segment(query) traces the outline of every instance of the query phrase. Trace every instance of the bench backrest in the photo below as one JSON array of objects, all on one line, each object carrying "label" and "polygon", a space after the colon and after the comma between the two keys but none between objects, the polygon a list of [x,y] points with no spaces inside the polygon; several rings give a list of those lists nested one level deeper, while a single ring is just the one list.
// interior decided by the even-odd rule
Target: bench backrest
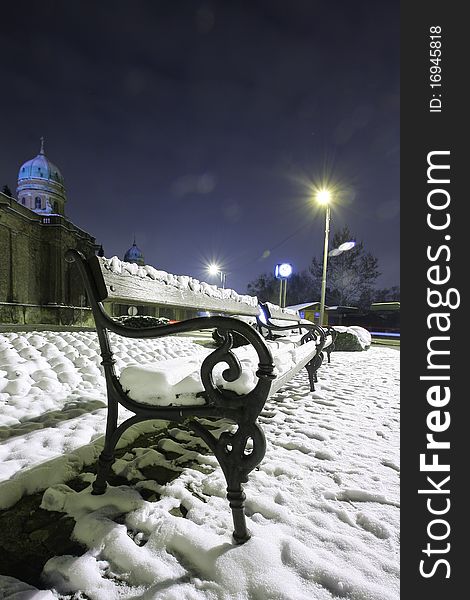
[{"label": "bench backrest", "polygon": [[[153,276],[145,275],[145,269],[136,270],[137,274],[132,274],[126,271],[119,273],[110,268],[111,260],[92,255],[88,260],[95,282],[99,301],[107,301],[125,304],[140,304],[190,308],[230,315],[258,316],[260,310],[256,298],[251,296],[240,296],[227,289],[219,289],[186,277],[167,276],[172,277],[174,284],[166,282],[157,278],[158,271],[147,269]],[[285,318],[286,313],[281,309],[270,305],[271,314],[277,318]],[[297,319],[292,314],[288,314],[287,319]],[[203,290],[195,291],[193,286],[199,286]]]},{"label": "bench backrest", "polygon": [[[278,319],[284,321],[291,321],[296,322],[292,325],[299,323],[301,319],[298,314],[294,314],[293,312],[288,312],[270,303],[260,303],[259,305],[264,314],[266,318],[270,320],[274,319]],[[287,325],[289,323],[283,323],[283,325]]]}]

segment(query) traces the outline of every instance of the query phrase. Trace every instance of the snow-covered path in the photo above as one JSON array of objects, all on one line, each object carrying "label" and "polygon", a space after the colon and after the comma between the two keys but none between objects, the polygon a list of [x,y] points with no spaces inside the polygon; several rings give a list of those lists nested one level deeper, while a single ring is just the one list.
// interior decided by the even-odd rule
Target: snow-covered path
[{"label": "snow-covered path", "polygon": [[[154,463],[181,471],[178,477],[163,487],[143,478],[133,487],[112,488],[102,497],[92,497],[87,489],[77,493],[62,483],[96,457],[97,447],[87,444],[103,430],[104,398],[99,372],[91,376],[83,345],[93,351],[93,334],[68,334],[67,344],[78,351],[67,350],[71,364],[54,371],[61,388],[49,393],[50,407],[34,383],[48,367],[42,362],[28,376],[29,391],[26,396],[0,395],[9,407],[4,416],[16,433],[1,443],[0,452],[5,465],[4,478],[22,469],[16,476],[0,485],[0,497],[6,505],[26,490],[45,489],[42,507],[69,513],[77,522],[73,535],[89,550],[80,557],[55,557],[46,564],[45,598],[71,597],[80,591],[93,600],[142,598],[183,599],[283,599],[288,600],[346,598],[357,600],[396,600],[399,595],[399,395],[399,351],[377,347],[361,353],[333,353],[331,363],[320,368],[318,392],[309,392],[306,373],[299,374],[289,385],[269,400],[260,419],[268,441],[267,455],[246,486],[248,523],[254,537],[243,546],[233,546],[231,516],[225,496],[225,480],[212,455],[197,455],[198,468],[187,466],[192,444],[183,430],[171,430],[173,441],[163,442],[158,449],[135,449],[116,464],[115,471],[138,480],[140,469]],[[183,352],[188,340],[173,340],[174,345],[143,348],[147,355]],[[31,346],[26,335],[10,334],[2,337],[7,360],[15,368],[14,341],[20,338]],[[59,411],[66,401],[71,418],[59,418],[51,425],[47,411]],[[32,393],[38,402],[35,420],[24,422]],[[144,501],[137,489],[155,490],[158,501]],[[0,588],[11,591],[21,585],[0,578]],[[57,375],[65,371],[76,376],[73,383],[63,383]],[[121,366],[125,364],[125,357],[143,349],[122,347]],[[174,451],[179,457],[169,461],[158,450]],[[51,346],[60,345],[59,334],[48,334]],[[50,361],[60,358],[49,347]],[[31,362],[22,363],[23,378]]]}]

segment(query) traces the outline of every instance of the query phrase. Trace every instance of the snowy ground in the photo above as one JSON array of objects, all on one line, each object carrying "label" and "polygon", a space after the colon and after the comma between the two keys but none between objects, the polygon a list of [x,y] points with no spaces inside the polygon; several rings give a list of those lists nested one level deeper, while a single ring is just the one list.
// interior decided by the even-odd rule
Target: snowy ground
[{"label": "snowy ground", "polygon": [[[192,453],[192,441],[183,430],[171,429],[171,438],[156,449],[135,449],[116,462],[114,471],[139,483],[109,489],[103,497],[90,496],[89,488],[77,493],[64,483],[81,473],[83,466],[94,462],[101,448],[105,414],[104,383],[100,371],[96,336],[93,332],[0,334],[0,508],[10,507],[25,493],[44,491],[42,508],[69,513],[76,521],[74,537],[89,550],[81,557],[61,556],[51,559],[44,568],[44,590],[28,596],[27,585],[0,575],[0,598],[89,598],[93,600],[136,599],[281,599],[286,600],[346,598],[353,600],[396,600],[399,596],[399,396],[399,351],[374,347],[363,353],[332,353],[332,364],[321,366],[317,393],[310,393],[305,370],[269,401],[260,419],[268,440],[267,455],[246,486],[248,522],[253,538],[243,546],[234,546],[231,537],[232,526],[223,476],[213,456]],[[189,338],[172,338],[165,341],[122,340],[118,345],[117,365],[120,370],[131,363],[189,355],[196,349]],[[155,463],[179,471],[179,476],[164,487],[144,478],[140,470]],[[138,489],[155,491],[159,501],[144,501]],[[169,450],[177,457],[169,461],[162,452]],[[140,434],[130,431],[127,440]]]}]

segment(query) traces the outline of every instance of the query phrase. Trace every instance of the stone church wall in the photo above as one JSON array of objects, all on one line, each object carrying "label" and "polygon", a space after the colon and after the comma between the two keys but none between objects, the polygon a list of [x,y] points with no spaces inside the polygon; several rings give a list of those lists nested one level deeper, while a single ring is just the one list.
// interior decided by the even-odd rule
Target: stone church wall
[{"label": "stone church wall", "polygon": [[60,325],[91,324],[89,311],[83,309],[87,304],[84,287],[75,265],[66,262],[64,256],[67,248],[77,248],[87,256],[94,254],[97,248],[94,238],[74,225],[64,217],[39,215],[17,203],[14,199],[0,193],[0,250],[2,259],[0,261],[0,323],[12,323],[29,324],[40,323]]}]

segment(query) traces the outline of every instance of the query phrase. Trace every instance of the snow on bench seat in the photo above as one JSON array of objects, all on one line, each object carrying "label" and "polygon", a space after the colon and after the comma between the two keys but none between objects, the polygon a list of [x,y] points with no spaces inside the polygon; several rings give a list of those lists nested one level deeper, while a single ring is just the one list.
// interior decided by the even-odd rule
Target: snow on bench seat
[{"label": "snow on bench seat", "polygon": [[[132,364],[123,369],[120,376],[121,386],[131,399],[143,404],[155,406],[172,406],[205,405],[205,398],[196,395],[204,391],[200,371],[203,360],[211,351],[207,350],[197,356],[175,358],[147,364]],[[218,387],[232,391],[240,395],[246,394],[254,388],[257,382],[258,358],[253,346],[243,346],[232,350],[240,361],[242,369],[241,376],[233,382],[224,381],[223,372],[227,367],[226,363],[218,363],[213,371],[213,380]],[[283,339],[274,341],[268,341],[267,344],[272,353],[276,376],[280,377],[291,370],[315,349],[315,341],[300,345],[300,335],[298,340]]]},{"label": "snow on bench seat", "polygon": [[[300,345],[302,339],[305,335],[305,330],[302,334],[296,333],[292,333],[289,331],[284,332],[276,332],[276,341],[282,342],[284,341],[288,342],[292,342],[297,345]],[[332,344],[333,340],[331,334],[327,333],[325,337],[325,343],[322,349],[325,349]]]}]

